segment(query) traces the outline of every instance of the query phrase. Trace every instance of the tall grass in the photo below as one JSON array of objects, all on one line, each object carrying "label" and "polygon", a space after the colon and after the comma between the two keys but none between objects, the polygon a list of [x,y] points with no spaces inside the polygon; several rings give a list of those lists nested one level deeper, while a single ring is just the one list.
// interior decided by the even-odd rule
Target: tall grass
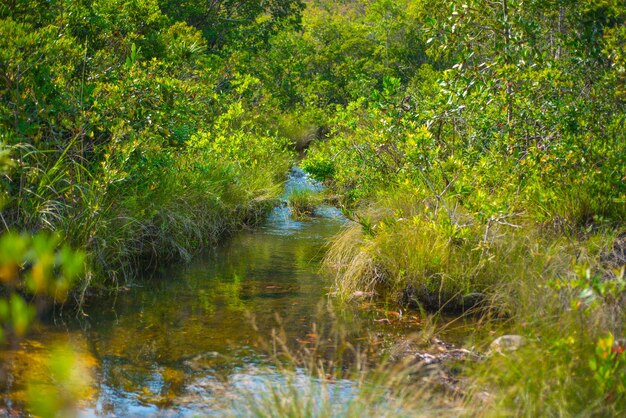
[{"label": "tall grass", "polygon": [[429,392],[429,388],[410,382],[410,374],[407,368],[396,368],[391,370],[364,373],[353,375],[353,379],[320,379],[292,372],[285,372],[283,381],[279,384],[268,384],[267,388],[259,393],[245,393],[243,402],[239,401],[226,416],[278,417],[430,417],[441,416],[446,417],[459,416],[462,412],[461,408],[448,403]]},{"label": "tall grass", "polygon": [[532,252],[532,239],[527,232],[517,231],[523,227],[512,223],[510,219],[493,218],[483,223],[465,213],[457,206],[453,212],[447,212],[441,207],[436,211],[431,200],[408,194],[396,193],[382,198],[356,214],[354,223],[349,226],[331,243],[324,265],[335,273],[335,286],[341,295],[348,296],[358,290],[365,291],[382,290],[397,294],[399,299],[403,297],[405,303],[436,309],[446,306],[451,309],[457,309],[465,303],[471,305],[467,295],[485,294],[496,285],[512,281],[527,267],[524,262]]},{"label": "tall grass", "polygon": [[[486,416],[621,416],[626,407],[626,360],[623,341],[626,318],[626,283],[623,270],[607,270],[602,258],[610,244],[614,235],[606,233],[589,237],[583,244],[572,240],[552,247],[552,258],[559,252],[567,252],[567,246],[576,248],[576,256],[567,268],[562,263],[557,271],[546,268],[541,274],[528,277],[520,276],[519,280],[499,288],[494,294],[506,297],[509,308],[508,331],[524,336],[526,344],[517,351],[493,355],[484,362],[472,365],[466,372],[471,380],[474,394],[486,390],[490,393],[491,401],[481,414]],[[469,396],[467,404],[473,403],[474,397]],[[496,322],[493,329],[502,329]]]},{"label": "tall grass", "polygon": [[252,385],[251,389],[242,391],[232,404],[226,416],[289,417],[326,417],[330,416],[351,417],[459,416],[465,412],[460,400],[449,398],[422,364],[408,358],[394,359],[376,350],[370,355],[370,351],[354,345],[350,340],[350,331],[336,323],[327,328],[314,326],[310,331],[311,343],[295,348],[286,337],[279,320],[278,327],[268,340],[265,336],[259,343],[271,360],[271,366],[260,376],[266,376],[265,383]]},{"label": "tall grass", "polygon": [[[598,224],[594,227],[558,216],[551,218],[552,222],[537,222],[537,215],[530,206],[527,211],[493,213],[489,216],[468,210],[468,199],[440,196],[420,187],[396,186],[378,194],[375,199],[358,207],[351,215],[352,221],[331,243],[325,258],[325,266],[334,274],[336,287],[340,295],[347,296],[358,290],[367,291],[384,289],[393,293],[400,293],[409,287],[419,303],[437,308],[447,304],[452,308],[470,294],[506,294],[498,289],[521,280],[534,281],[539,277],[560,277],[570,273],[572,261],[580,259],[583,253],[590,251],[598,253],[598,240],[603,240],[604,247],[616,229],[610,223]],[[591,235],[592,231],[603,231],[600,237]],[[560,206],[564,208],[575,204],[567,201]]]},{"label": "tall grass", "polygon": [[316,207],[320,205],[323,201],[323,196],[319,191],[311,190],[294,190],[289,194],[287,202],[293,217],[298,218],[302,218],[313,215]]}]

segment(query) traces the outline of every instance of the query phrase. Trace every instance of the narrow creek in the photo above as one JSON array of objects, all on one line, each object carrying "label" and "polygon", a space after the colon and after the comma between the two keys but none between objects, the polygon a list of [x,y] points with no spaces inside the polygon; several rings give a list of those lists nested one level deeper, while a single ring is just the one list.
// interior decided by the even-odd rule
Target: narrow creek
[{"label": "narrow creek", "polygon": [[[17,346],[0,351],[0,404],[4,410],[19,410],[23,407],[26,376],[35,376],[39,385],[55,385],[43,370],[43,364],[56,344],[69,344],[84,361],[93,380],[81,403],[81,416],[116,416],[141,415],[182,416],[219,414],[240,390],[255,392],[282,378],[280,373],[268,373],[268,361],[258,341],[270,342],[273,330],[281,328],[289,344],[295,346],[312,343],[314,324],[340,325],[349,330],[350,338],[367,343],[373,334],[380,342],[409,334],[419,327],[419,321],[404,321],[395,325],[376,319],[385,315],[374,309],[364,309],[352,305],[330,309],[335,303],[327,296],[331,282],[320,273],[320,261],[325,243],[347,222],[336,208],[322,206],[311,219],[294,220],[285,204],[274,210],[264,225],[253,231],[243,231],[216,250],[199,257],[188,266],[177,266],[157,276],[142,281],[111,299],[101,300],[86,307],[84,317],[60,319],[37,325],[33,332]],[[286,186],[286,195],[297,188],[320,188],[299,169],[293,168]],[[352,396],[348,381],[340,383],[345,397]]]}]

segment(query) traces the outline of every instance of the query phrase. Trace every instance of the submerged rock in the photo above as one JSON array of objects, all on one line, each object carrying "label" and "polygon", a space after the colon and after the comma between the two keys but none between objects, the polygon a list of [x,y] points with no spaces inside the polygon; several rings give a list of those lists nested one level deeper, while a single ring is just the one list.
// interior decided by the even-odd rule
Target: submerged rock
[{"label": "submerged rock", "polygon": [[489,353],[493,353],[506,354],[517,350],[525,344],[525,338],[519,335],[504,335],[495,339],[490,345]]},{"label": "submerged rock", "polygon": [[425,365],[440,364],[450,361],[477,360],[481,357],[474,352],[443,341],[437,338],[432,338],[426,341],[422,341],[407,339],[401,340],[393,345],[389,351],[389,356],[391,360],[396,362],[405,361],[411,364],[421,364]]},{"label": "submerged rock", "polygon": [[373,298],[376,294],[376,292],[372,291],[356,291],[351,294],[351,299],[357,299],[355,300],[365,299],[369,299]]},{"label": "submerged rock", "polygon": [[454,396],[463,396],[465,392],[465,385],[459,375],[459,365],[468,361],[479,361],[483,356],[473,351],[462,348],[436,338],[425,340],[407,338],[396,342],[389,350],[389,360],[398,363],[403,363],[414,368],[411,373],[413,377],[432,387],[437,387]]}]

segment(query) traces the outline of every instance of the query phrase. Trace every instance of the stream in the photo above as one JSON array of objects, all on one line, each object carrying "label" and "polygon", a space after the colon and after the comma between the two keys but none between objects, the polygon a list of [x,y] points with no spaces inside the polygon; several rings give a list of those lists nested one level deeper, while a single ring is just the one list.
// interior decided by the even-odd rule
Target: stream
[{"label": "stream", "polygon": [[[167,416],[218,415],[233,404],[240,392],[259,393],[272,384],[282,384],[285,376],[272,368],[263,345],[271,345],[273,332],[281,329],[289,346],[294,348],[313,343],[317,336],[315,327],[338,326],[348,330],[348,339],[368,345],[374,335],[380,345],[418,329],[419,323],[407,321],[396,324],[375,320],[383,315],[377,309],[364,309],[356,304],[340,307],[328,297],[331,281],[320,273],[320,262],[326,242],[347,222],[336,208],[320,206],[313,217],[294,221],[285,203],[277,207],[259,229],[239,233],[218,249],[203,254],[186,266],[175,266],[155,276],[142,280],[113,298],[96,301],[85,307],[84,315],[54,320],[35,326],[33,332],[17,346],[0,351],[0,412],[23,410],[28,375],[42,388],[56,384],[47,374],[44,364],[57,345],[69,345],[80,359],[90,380],[89,388],[81,393],[80,416]],[[301,170],[293,168],[286,184],[285,193],[304,188],[317,189],[321,186],[308,178]],[[351,381],[335,382],[339,400],[354,396]]]}]

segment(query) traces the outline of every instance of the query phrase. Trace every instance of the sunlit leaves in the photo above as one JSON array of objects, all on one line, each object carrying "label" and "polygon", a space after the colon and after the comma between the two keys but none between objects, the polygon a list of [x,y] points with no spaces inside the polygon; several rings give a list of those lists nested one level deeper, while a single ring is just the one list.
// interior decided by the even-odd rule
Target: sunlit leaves
[{"label": "sunlit leaves", "polygon": [[3,334],[8,331],[18,337],[21,337],[25,335],[31,323],[35,316],[35,308],[27,303],[19,294],[12,293],[9,298],[0,300],[0,324],[4,325],[4,330],[0,327],[0,342],[4,341]]},{"label": "sunlit leaves", "polygon": [[25,397],[29,411],[37,416],[43,417],[76,416],[79,402],[93,395],[91,385],[93,378],[93,371],[90,367],[90,359],[75,352],[70,346],[60,345],[53,348],[48,355],[38,360],[36,367],[32,367],[27,374]]},{"label": "sunlit leaves", "polygon": [[0,300],[0,323],[4,324],[7,329],[19,336],[23,336],[34,317],[34,310],[17,291],[23,294],[27,290],[31,295],[48,296],[60,302],[64,301],[73,282],[78,279],[84,270],[85,257],[83,253],[71,250],[67,245],[59,245],[58,238],[45,234],[40,234],[33,236],[8,232],[3,234],[0,238],[0,279],[3,285],[9,292],[5,299]]},{"label": "sunlit leaves", "polygon": [[623,378],[626,372],[626,364],[625,341],[621,339],[617,341],[611,332],[605,336],[598,339],[595,350],[595,356],[591,357],[589,361],[589,367],[593,373],[593,377],[595,381],[599,395],[603,396],[605,401],[613,402],[623,397],[626,393],[626,382]]}]

